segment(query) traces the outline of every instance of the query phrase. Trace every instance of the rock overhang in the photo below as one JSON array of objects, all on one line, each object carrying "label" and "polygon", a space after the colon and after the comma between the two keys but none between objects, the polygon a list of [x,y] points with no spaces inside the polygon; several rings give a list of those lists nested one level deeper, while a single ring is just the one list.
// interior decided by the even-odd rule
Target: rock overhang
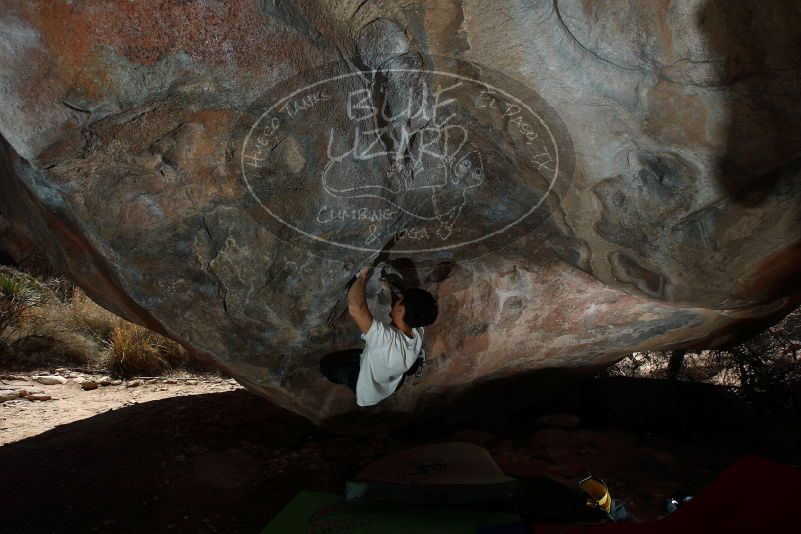
[{"label": "rock overhang", "polygon": [[[124,7],[138,29],[135,38],[118,31],[123,17],[111,6],[91,8],[56,2],[11,5],[3,20],[3,43],[18,54],[0,63],[2,84],[10,98],[0,116],[0,130],[6,140],[2,214],[27,228],[41,249],[100,303],[124,316],[165,333],[219,363],[251,389],[320,423],[346,420],[359,410],[372,423],[393,412],[409,419],[458,409],[483,382],[511,380],[539,369],[598,368],[631,351],[697,346],[723,339],[746,322],[790,307],[797,277],[801,113],[790,101],[799,86],[794,5],[779,19],[772,9],[759,11],[748,26],[737,10],[708,22],[716,7],[673,1],[611,9],[600,4],[536,3],[488,10],[477,3],[425,3],[418,11],[389,3],[288,4],[279,10],[268,3],[168,4],[166,27],[155,24],[145,4]],[[368,410],[357,408],[351,394],[320,377],[316,362],[327,352],[359,345],[358,333],[341,313],[343,291],[356,269],[379,256],[412,267],[417,281],[440,298],[441,317],[427,339],[431,361],[426,379]],[[250,138],[242,137],[272,104],[335,71],[359,81],[345,91],[337,84],[288,100],[294,119]],[[463,233],[504,228],[542,199],[539,220],[464,256],[441,246]],[[439,124],[433,109],[435,89],[456,76],[469,81],[458,91],[456,121]],[[554,189],[540,165],[560,148],[571,163]],[[540,159],[525,150],[530,137],[545,138],[549,129],[561,134]],[[242,155],[259,156],[270,153],[255,179],[242,172]],[[740,31],[769,36],[756,52],[733,42]],[[496,407],[518,402],[493,395]]]}]

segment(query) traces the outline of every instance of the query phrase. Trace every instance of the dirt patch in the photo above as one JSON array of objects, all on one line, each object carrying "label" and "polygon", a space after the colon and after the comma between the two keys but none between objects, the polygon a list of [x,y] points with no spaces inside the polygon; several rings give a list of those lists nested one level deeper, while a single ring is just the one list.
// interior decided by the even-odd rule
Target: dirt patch
[{"label": "dirt patch", "polygon": [[[121,408],[167,398],[230,391],[242,388],[231,379],[197,377],[188,379],[184,377],[174,378],[157,378],[149,380],[125,381],[117,385],[99,386],[93,390],[82,390],[82,380],[68,379],[66,384],[47,385],[31,379],[31,376],[46,376],[52,374],[46,371],[34,373],[5,375],[20,377],[26,380],[0,379],[0,388],[38,388],[52,399],[45,401],[30,401],[25,398],[7,401],[0,405],[0,446],[41,434],[57,427]],[[87,379],[100,380],[101,375],[79,374]],[[139,386],[127,387],[134,382],[139,382]]]}]

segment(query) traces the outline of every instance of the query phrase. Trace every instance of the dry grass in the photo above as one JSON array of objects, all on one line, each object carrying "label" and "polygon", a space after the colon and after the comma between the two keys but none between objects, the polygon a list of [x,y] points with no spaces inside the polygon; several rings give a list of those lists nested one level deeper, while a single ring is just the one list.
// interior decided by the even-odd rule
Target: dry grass
[{"label": "dry grass", "polygon": [[[2,274],[14,281],[5,293],[0,290],[0,309],[14,310],[14,315],[4,312],[5,326],[2,337],[4,350],[0,352],[0,366],[8,368],[28,369],[75,365],[92,368],[112,375],[126,377],[141,375],[151,376],[184,371],[208,373],[213,371],[209,366],[196,360],[178,343],[140,326],[126,321],[98,305],[79,289],[63,279],[53,279],[44,282],[24,273],[3,267]],[[35,291],[24,307],[20,308],[21,297]]]},{"label": "dry grass", "polygon": [[56,300],[47,300],[39,305],[26,310],[24,314],[16,320],[7,334],[6,343],[10,350],[6,351],[2,363],[7,366],[28,367],[46,367],[50,365],[91,365],[94,356],[101,348],[96,339],[70,328],[66,321],[69,305]]},{"label": "dry grass", "polygon": [[105,366],[113,373],[126,376],[139,375],[155,376],[175,369],[187,367],[190,363],[189,355],[183,347],[175,342],[138,325],[123,321],[112,328],[108,344],[108,349],[105,356]]},{"label": "dry grass", "polygon": [[72,330],[89,335],[98,340],[109,340],[115,329],[125,322],[124,320],[98,305],[93,301],[80,289],[76,288],[66,309],[66,322]]}]

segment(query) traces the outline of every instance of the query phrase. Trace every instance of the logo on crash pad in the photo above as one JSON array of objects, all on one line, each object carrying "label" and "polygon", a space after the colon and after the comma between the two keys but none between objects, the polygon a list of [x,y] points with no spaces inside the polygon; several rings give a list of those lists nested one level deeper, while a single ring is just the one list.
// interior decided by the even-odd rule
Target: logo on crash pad
[{"label": "logo on crash pad", "polygon": [[440,458],[436,457],[428,457],[416,461],[403,468],[400,473],[401,476],[407,479],[419,478],[424,477],[429,477],[433,475],[444,473],[447,469],[447,462]]},{"label": "logo on crash pad", "polygon": [[556,112],[526,86],[482,66],[439,58],[435,68],[392,68],[362,71],[346,60],[301,73],[274,88],[255,103],[241,122],[231,152],[248,192],[265,215],[261,219],[281,238],[306,244],[329,255],[342,251],[376,252],[391,249],[391,253],[422,258],[445,255],[457,260],[485,254],[527,234],[549,216],[570,184],[574,169],[572,145]]}]

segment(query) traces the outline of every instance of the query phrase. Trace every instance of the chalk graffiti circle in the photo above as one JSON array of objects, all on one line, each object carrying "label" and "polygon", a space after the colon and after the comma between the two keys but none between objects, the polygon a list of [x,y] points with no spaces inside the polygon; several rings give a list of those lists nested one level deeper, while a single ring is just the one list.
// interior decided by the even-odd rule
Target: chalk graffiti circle
[{"label": "chalk graffiti circle", "polygon": [[416,60],[390,62],[384,69],[360,70],[350,61],[341,61],[298,74],[268,91],[249,108],[233,136],[229,152],[247,191],[265,216],[260,219],[280,238],[328,255],[382,252],[424,260],[438,258],[458,260],[479,256],[500,248],[529,233],[551,215],[571,183],[574,169],[573,145],[559,116],[545,101],[521,83],[485,67],[438,57],[429,68]]}]

